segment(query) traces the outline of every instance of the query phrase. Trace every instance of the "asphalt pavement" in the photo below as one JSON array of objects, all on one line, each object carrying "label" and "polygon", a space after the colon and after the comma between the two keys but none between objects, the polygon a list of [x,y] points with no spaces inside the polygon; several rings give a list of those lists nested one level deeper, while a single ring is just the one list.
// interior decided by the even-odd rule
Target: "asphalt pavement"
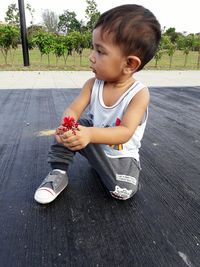
[{"label": "asphalt pavement", "polygon": [[195,267],[200,266],[200,125],[200,77],[199,72],[187,71],[166,72],[142,71],[137,74],[138,79],[149,86],[151,91],[151,100],[149,108],[149,117],[140,152],[142,169],[139,182],[139,190],[132,199],[125,201],[114,200],[105,189],[96,173],[86,160],[77,153],[74,161],[69,170],[69,185],[55,201],[48,205],[40,205],[34,201],[33,196],[36,189],[50,169],[46,161],[49,148],[54,139],[49,130],[57,127],[63,110],[79,92],[85,80],[92,76],[92,72],[19,72],[0,72],[0,212],[0,266],[13,267],[19,266],[36,267],[67,267],[116,267]]}]

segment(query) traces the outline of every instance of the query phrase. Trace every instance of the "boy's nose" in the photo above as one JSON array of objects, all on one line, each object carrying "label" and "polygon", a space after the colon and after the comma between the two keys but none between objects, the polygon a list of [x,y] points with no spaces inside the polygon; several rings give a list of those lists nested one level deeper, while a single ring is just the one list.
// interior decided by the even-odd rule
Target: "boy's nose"
[{"label": "boy's nose", "polygon": [[92,51],[89,56],[89,58],[90,62],[95,63],[94,51]]}]

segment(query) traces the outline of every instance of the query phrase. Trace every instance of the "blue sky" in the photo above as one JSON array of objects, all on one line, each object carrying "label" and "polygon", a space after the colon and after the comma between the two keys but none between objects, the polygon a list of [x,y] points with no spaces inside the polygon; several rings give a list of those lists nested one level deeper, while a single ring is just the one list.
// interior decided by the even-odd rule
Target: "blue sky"
[{"label": "blue sky", "polygon": [[[178,0],[137,0],[133,1],[119,0],[96,0],[98,11],[103,12],[115,6],[123,4],[128,4],[133,3],[142,5],[151,10],[156,16],[160,22],[162,28],[175,27],[177,31],[191,33],[195,33],[200,32],[199,13],[199,0],[182,1]],[[62,14],[64,10],[68,9],[69,11],[73,11],[77,14],[77,18],[85,20],[86,1],[82,0],[24,0],[24,4],[29,3],[35,10],[34,19],[35,17],[35,23],[41,23],[41,15],[43,10],[48,9],[58,14]],[[18,0],[1,0],[0,17],[0,21],[4,21],[5,12],[9,4],[14,3],[18,4]],[[29,20],[27,15],[27,24]]]}]

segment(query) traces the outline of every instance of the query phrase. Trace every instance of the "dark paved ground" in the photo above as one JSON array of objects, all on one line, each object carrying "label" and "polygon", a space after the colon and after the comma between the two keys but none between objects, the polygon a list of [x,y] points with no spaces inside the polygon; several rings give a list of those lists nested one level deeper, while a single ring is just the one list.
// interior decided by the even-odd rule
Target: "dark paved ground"
[{"label": "dark paved ground", "polygon": [[77,94],[78,90],[0,90],[0,97],[0,266],[7,267],[86,266],[102,266],[169,267],[200,266],[200,92],[200,87],[185,88],[151,88],[151,96],[150,114],[141,152],[141,161],[143,169],[140,180],[141,189],[133,199],[123,202],[111,199],[95,174],[88,165],[86,160],[77,155],[77,160],[70,169],[71,178],[69,186],[55,202],[45,207],[34,202],[33,195],[36,188],[49,170],[46,159],[48,149],[54,137],[50,136],[38,136],[38,132],[45,129],[54,128],[58,125],[59,118],[65,106]]}]

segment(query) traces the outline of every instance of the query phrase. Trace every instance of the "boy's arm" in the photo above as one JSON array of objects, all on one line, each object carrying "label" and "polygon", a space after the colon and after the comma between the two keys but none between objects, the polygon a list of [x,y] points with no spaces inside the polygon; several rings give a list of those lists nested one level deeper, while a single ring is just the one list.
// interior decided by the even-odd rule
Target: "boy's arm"
[{"label": "boy's arm", "polygon": [[92,78],[88,80],[83,87],[80,93],[75,99],[65,110],[62,115],[61,120],[61,125],[65,116],[66,117],[69,116],[74,118],[77,121],[80,117],[82,113],[88,105],[90,101],[91,94],[92,88],[95,80],[96,79]]},{"label": "boy's arm", "polygon": [[[80,117],[82,113],[88,105],[90,102],[91,93],[92,89],[95,79],[93,78],[87,81],[83,87],[80,93],[71,104],[67,107],[63,113],[61,118],[60,125],[62,125],[65,117],[72,117],[77,121]],[[62,126],[60,126],[56,129],[55,136],[55,137],[58,143],[66,144],[65,143],[66,134],[64,134],[60,128]]]},{"label": "boy's arm", "polygon": [[68,148],[75,151],[83,148],[89,143],[95,143],[112,145],[115,144],[122,144],[127,142],[131,138],[139,124],[140,124],[147,109],[150,97],[148,89],[145,88],[138,92],[135,96],[130,103],[121,121],[120,126],[104,128],[79,126],[79,131],[77,131],[76,136],[70,135],[72,136],[67,137],[64,143]]}]

